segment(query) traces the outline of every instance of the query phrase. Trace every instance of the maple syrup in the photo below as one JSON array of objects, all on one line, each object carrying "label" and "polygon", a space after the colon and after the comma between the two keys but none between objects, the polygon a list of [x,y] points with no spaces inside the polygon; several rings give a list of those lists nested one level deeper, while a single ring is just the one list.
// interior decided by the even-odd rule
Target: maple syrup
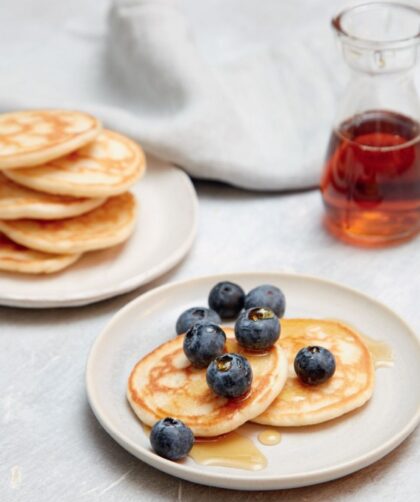
[{"label": "maple syrup", "polygon": [[281,434],[276,430],[272,429],[266,429],[259,433],[257,437],[260,443],[261,443],[265,445],[270,446],[279,444],[282,438]]},{"label": "maple syrup", "polygon": [[[364,334],[361,334],[359,330],[349,322],[345,322],[346,325],[350,327],[357,332],[360,337],[366,345],[372,357],[374,364],[375,368],[384,367],[392,367],[394,364],[394,358],[393,351],[390,345],[383,341],[374,339]],[[342,322],[341,320],[333,318],[329,319],[338,322]]]},{"label": "maple syrup", "polygon": [[387,111],[375,110],[356,115],[345,121],[333,132],[328,149],[321,189],[326,212],[326,225],[334,234],[356,243],[376,245],[407,238],[414,235],[420,231],[420,124],[404,115]]},{"label": "maple syrup", "polygon": [[[197,463],[210,466],[221,466],[254,471],[264,469],[267,465],[267,459],[258,449],[254,444],[251,439],[235,431],[230,433],[214,437],[197,437],[192,449],[188,455]],[[141,422],[145,434],[149,438],[151,430],[150,427]],[[277,444],[278,440],[276,443],[262,443],[265,444]]]},{"label": "maple syrup", "polygon": [[214,440],[196,441],[189,455],[195,462],[204,465],[229,467],[254,471],[264,469],[267,465],[267,459],[258,449],[250,439],[243,435],[235,431]]},{"label": "maple syrup", "polygon": [[385,342],[379,340],[375,340],[371,338],[366,335],[360,335],[363,340],[367,346],[372,356],[375,368],[384,367],[392,367],[394,363],[394,358],[392,348]]}]

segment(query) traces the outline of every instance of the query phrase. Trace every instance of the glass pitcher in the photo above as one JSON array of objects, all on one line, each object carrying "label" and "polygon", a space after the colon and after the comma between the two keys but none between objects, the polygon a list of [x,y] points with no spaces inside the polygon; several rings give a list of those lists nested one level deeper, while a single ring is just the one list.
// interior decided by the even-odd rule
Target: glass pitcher
[{"label": "glass pitcher", "polygon": [[404,240],[417,234],[420,229],[420,99],[417,93],[414,79],[418,45],[420,44],[420,10],[410,6],[394,3],[374,2],[347,9],[333,19],[332,24],[341,43],[344,58],[351,71],[351,79],[339,106],[327,153],[321,185],[321,190],[326,213],[326,225],[336,235],[353,243],[372,245],[381,245],[395,241]]}]

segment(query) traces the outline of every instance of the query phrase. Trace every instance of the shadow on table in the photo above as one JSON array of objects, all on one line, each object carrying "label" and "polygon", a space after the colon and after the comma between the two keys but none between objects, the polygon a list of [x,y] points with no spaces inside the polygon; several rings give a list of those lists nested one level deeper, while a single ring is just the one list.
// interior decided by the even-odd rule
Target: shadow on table
[{"label": "shadow on table", "polygon": [[318,190],[318,187],[313,187],[300,189],[278,190],[274,191],[246,190],[235,187],[222,182],[206,180],[193,180],[195,189],[200,197],[228,199],[229,202],[242,201],[258,198],[275,198],[282,196],[302,194]]}]

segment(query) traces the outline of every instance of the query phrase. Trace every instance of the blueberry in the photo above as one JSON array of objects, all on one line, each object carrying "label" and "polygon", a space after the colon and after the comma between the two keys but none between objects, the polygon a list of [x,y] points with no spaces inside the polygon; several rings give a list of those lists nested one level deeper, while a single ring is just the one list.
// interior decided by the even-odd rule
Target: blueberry
[{"label": "blueberry", "polygon": [[328,349],[317,346],[309,346],[301,349],[297,354],[294,361],[294,368],[297,375],[303,383],[314,385],[322,383],[331,378],[335,371],[336,367],[335,359],[332,353]]},{"label": "blueberry", "polygon": [[282,291],[276,286],[266,284],[256,287],[247,293],[244,303],[245,309],[249,309],[255,307],[266,307],[271,309],[279,318],[283,317],[285,311],[286,303],[285,297]]},{"label": "blueberry", "polygon": [[205,307],[192,307],[183,312],[179,317],[176,323],[176,331],[178,335],[185,333],[194,324],[199,321],[208,321],[213,322],[217,324],[221,324],[221,319],[219,315],[215,311]]},{"label": "blueberry", "polygon": [[215,394],[223,397],[232,398],[238,397],[246,393],[250,390],[252,381],[252,369],[246,358],[238,354],[232,353],[227,353],[218,357],[211,362],[207,369],[206,379],[209,386]]},{"label": "blueberry", "polygon": [[226,337],[225,333],[217,324],[206,321],[201,321],[194,324],[187,332],[185,336],[183,345],[184,353],[192,364],[194,366],[198,368],[206,368],[212,360],[216,357],[223,354],[225,345]]},{"label": "blueberry", "polygon": [[279,338],[280,334],[280,324],[278,318],[271,309],[263,307],[259,307],[249,309],[241,313],[235,324],[235,335],[237,340],[240,345],[248,349],[255,350],[263,350],[272,347]]},{"label": "blueberry", "polygon": [[215,285],[210,292],[208,301],[210,308],[216,311],[222,319],[228,319],[236,317],[243,307],[244,303],[245,294],[242,288],[238,285],[228,281],[223,281]]},{"label": "blueberry", "polygon": [[156,422],[152,429],[150,436],[150,442],[153,449],[159,456],[172,460],[178,460],[186,456],[192,448],[194,441],[194,436],[190,428],[187,426],[180,420],[168,417]]}]

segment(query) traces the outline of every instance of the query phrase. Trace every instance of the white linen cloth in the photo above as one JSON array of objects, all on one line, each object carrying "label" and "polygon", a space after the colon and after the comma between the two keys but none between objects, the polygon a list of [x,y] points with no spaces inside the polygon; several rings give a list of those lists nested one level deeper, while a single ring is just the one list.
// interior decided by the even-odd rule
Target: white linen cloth
[{"label": "white linen cloth", "polygon": [[344,81],[344,68],[329,25],[330,16],[349,2],[321,0],[298,0],[283,2],[276,0],[119,0],[110,5],[107,1],[84,2],[80,0],[61,2],[18,0],[2,0],[0,8],[0,111],[31,107],[75,107],[95,113],[109,127],[127,134],[142,143],[146,150],[185,169],[193,177],[220,180],[248,189],[267,190],[304,188],[317,185],[332,122],[337,93]]}]

